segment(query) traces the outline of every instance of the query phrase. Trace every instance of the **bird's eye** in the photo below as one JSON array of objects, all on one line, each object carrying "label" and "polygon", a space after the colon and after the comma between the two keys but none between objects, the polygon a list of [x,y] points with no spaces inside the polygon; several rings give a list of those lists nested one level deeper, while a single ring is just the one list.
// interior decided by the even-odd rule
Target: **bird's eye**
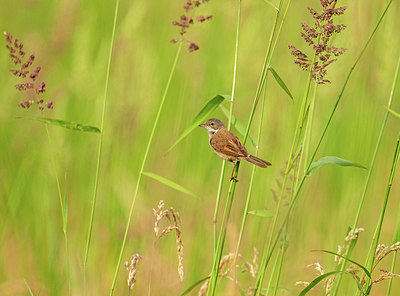
[{"label": "bird's eye", "polygon": [[210,125],[214,125],[213,121],[212,123],[211,121]]}]

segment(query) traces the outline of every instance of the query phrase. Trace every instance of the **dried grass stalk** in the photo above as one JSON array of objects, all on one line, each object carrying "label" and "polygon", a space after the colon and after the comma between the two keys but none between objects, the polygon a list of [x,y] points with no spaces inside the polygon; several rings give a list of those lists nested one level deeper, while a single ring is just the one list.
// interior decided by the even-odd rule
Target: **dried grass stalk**
[{"label": "dried grass stalk", "polygon": [[[154,231],[156,236],[156,243],[163,237],[170,232],[175,231],[176,237],[177,250],[178,262],[178,273],[181,281],[183,281],[184,272],[183,265],[183,247],[181,225],[181,220],[178,212],[171,207],[167,208],[168,209],[163,210],[165,204],[163,200],[161,200],[158,205],[157,209],[153,209],[156,219],[154,227]],[[168,221],[168,225],[160,232],[160,222],[164,218]]]},{"label": "dried grass stalk", "polygon": [[132,289],[136,282],[136,275],[137,271],[136,266],[139,261],[143,259],[144,258],[137,253],[133,255],[132,255],[130,263],[129,261],[127,261],[125,262],[125,266],[129,273],[128,279],[127,282],[129,289],[129,293]]}]

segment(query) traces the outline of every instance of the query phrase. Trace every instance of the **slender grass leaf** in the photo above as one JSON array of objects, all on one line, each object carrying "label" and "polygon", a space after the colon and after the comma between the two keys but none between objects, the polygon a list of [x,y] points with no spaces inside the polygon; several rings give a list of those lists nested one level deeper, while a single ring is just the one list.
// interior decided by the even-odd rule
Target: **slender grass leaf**
[{"label": "slender grass leaf", "polygon": [[333,272],[328,272],[321,275],[316,278],[306,287],[300,292],[299,296],[303,296],[307,294],[311,289],[324,279],[335,274],[343,272],[341,271],[331,271]]},{"label": "slender grass leaf", "polygon": [[63,202],[63,231],[66,232],[67,228],[68,214],[67,199],[67,195],[65,194]]},{"label": "slender grass leaf", "polygon": [[102,132],[98,128],[93,126],[76,123],[69,121],[62,120],[49,118],[35,117],[21,117],[23,118],[35,120],[47,123],[58,126],[77,131],[98,133]]},{"label": "slender grass leaf", "polygon": [[293,102],[293,97],[290,91],[284,82],[274,69],[271,67],[269,67],[269,69],[273,75],[275,79],[277,82],[281,87],[289,96],[292,100]]},{"label": "slender grass leaf", "polygon": [[351,166],[365,169],[367,168],[357,163],[334,156],[325,156],[316,161],[311,164],[309,169],[306,174],[309,175],[314,170],[323,166],[327,164],[334,164],[342,166]]},{"label": "slender grass leaf", "polygon": [[210,278],[210,276],[208,276],[206,277],[201,279],[197,281],[190,286],[181,294],[180,295],[180,296],[184,296],[188,294],[197,286],[203,282]]},{"label": "slender grass leaf", "polygon": [[217,95],[208,102],[195,117],[192,121],[185,129],[179,137],[172,146],[168,149],[167,153],[171,150],[184,138],[200,124],[204,122],[209,116],[219,105],[221,103],[225,100],[230,100],[230,96],[226,95]]},{"label": "slender grass leaf", "polygon": [[[232,117],[232,123],[238,132],[243,136],[245,135],[246,128],[245,127],[241,122],[237,120],[237,119],[233,114]],[[221,105],[220,106],[220,107],[226,117],[229,119],[230,113],[228,109]],[[255,142],[251,136],[249,136],[250,140],[254,147],[256,147],[257,146]]]},{"label": "slender grass leaf", "polygon": [[269,218],[274,216],[273,212],[266,210],[254,210],[252,211],[248,211],[248,214],[254,215],[256,216]]},{"label": "slender grass leaf", "polygon": [[265,3],[271,6],[276,10],[279,11],[279,9],[271,2],[267,0],[263,0]]},{"label": "slender grass leaf", "polygon": [[34,296],[34,295],[25,278],[24,281],[24,282],[28,290],[30,295],[33,296]]},{"label": "slender grass leaf", "polygon": [[170,180],[153,173],[147,172],[143,172],[142,174],[158,181],[163,184],[168,186],[176,190],[192,196],[195,196],[191,191],[180,185]]},{"label": "slender grass leaf", "polygon": [[370,279],[371,279],[371,275],[369,271],[362,265],[342,255],[338,254],[337,253],[326,250],[312,250],[315,252],[323,252],[337,256],[343,258],[343,259],[352,263],[356,265],[361,268]]},{"label": "slender grass leaf", "polygon": [[388,111],[397,117],[400,118],[400,114],[393,110],[389,108],[387,108]]}]

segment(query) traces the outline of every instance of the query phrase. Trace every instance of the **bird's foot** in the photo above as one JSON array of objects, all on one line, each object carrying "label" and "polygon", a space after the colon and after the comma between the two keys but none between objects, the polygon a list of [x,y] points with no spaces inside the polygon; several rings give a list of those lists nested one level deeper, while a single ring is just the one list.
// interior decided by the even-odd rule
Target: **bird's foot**
[{"label": "bird's foot", "polygon": [[238,182],[240,181],[236,178],[232,176],[230,179],[230,181],[235,180],[233,181]]}]

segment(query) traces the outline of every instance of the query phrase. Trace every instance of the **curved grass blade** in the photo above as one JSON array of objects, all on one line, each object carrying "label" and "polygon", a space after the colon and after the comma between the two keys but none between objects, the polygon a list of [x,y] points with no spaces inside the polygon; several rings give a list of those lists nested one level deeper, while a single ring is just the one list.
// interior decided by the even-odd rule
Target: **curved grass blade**
[{"label": "curved grass blade", "polygon": [[293,97],[290,91],[284,82],[274,69],[271,67],[268,68],[273,75],[275,79],[277,82],[281,87],[289,96],[292,100],[293,101],[294,101]]},{"label": "curved grass blade", "polygon": [[191,192],[191,191],[180,185],[170,180],[153,173],[147,172],[143,172],[142,174],[160,182],[161,183],[170,187],[176,190],[192,196],[195,196],[195,194]]},{"label": "curved grass blade", "polygon": [[340,271],[331,271],[333,272],[328,272],[319,276],[312,281],[312,282],[300,292],[299,296],[303,296],[307,294],[311,289],[324,279],[335,274],[340,273],[342,272]]},{"label": "curved grass blade", "polygon": [[30,295],[33,296],[34,296],[34,295],[31,289],[26,280],[25,278],[24,281],[24,282],[28,290]]},{"label": "curved grass blade", "polygon": [[387,108],[388,111],[397,117],[400,118],[400,114],[389,108]]},{"label": "curved grass blade", "polygon": [[256,216],[269,218],[274,216],[273,212],[272,211],[264,210],[255,210],[251,211],[248,211],[248,214],[254,215]]},{"label": "curved grass blade", "polygon": [[224,95],[217,95],[208,102],[195,117],[193,120],[186,128],[172,146],[168,149],[167,153],[171,150],[184,138],[200,124],[204,122],[211,113],[218,107],[220,103],[226,99],[226,100],[230,100],[230,96]]},{"label": "curved grass blade", "polygon": [[365,169],[367,168],[357,163],[334,156],[325,156],[314,162],[310,165],[309,169],[306,174],[306,175],[310,175],[312,171],[323,166],[327,164],[334,164],[342,166],[351,166]]},{"label": "curved grass blade", "polygon": [[197,281],[190,286],[181,294],[180,295],[180,296],[184,296],[188,294],[197,286],[203,282],[210,278],[210,276],[208,276],[206,277],[201,279]]},{"label": "curved grass blade", "polygon": [[61,127],[77,131],[90,132],[97,133],[101,133],[100,129],[96,127],[88,125],[81,124],[79,123],[75,123],[71,121],[62,120],[58,119],[47,118],[39,117],[19,117],[22,118],[34,120],[35,120]]},{"label": "curved grass blade", "polygon": [[349,262],[354,264],[363,270],[367,276],[367,277],[371,279],[371,275],[369,271],[362,265],[342,255],[338,254],[337,253],[326,250],[313,250],[313,252],[323,252],[334,255],[340,257]]},{"label": "curved grass blade", "polygon": [[279,11],[279,9],[271,2],[267,0],[263,0],[264,2],[272,7],[276,10]]},{"label": "curved grass blade", "polygon": [[[245,135],[246,128],[244,126],[241,122],[237,120],[237,118],[233,115],[232,114],[231,122],[234,126],[237,131],[243,136]],[[221,104],[220,107],[226,117],[229,118],[230,114],[229,110],[223,106]],[[257,146],[255,142],[251,136],[248,137],[255,148]]]}]

